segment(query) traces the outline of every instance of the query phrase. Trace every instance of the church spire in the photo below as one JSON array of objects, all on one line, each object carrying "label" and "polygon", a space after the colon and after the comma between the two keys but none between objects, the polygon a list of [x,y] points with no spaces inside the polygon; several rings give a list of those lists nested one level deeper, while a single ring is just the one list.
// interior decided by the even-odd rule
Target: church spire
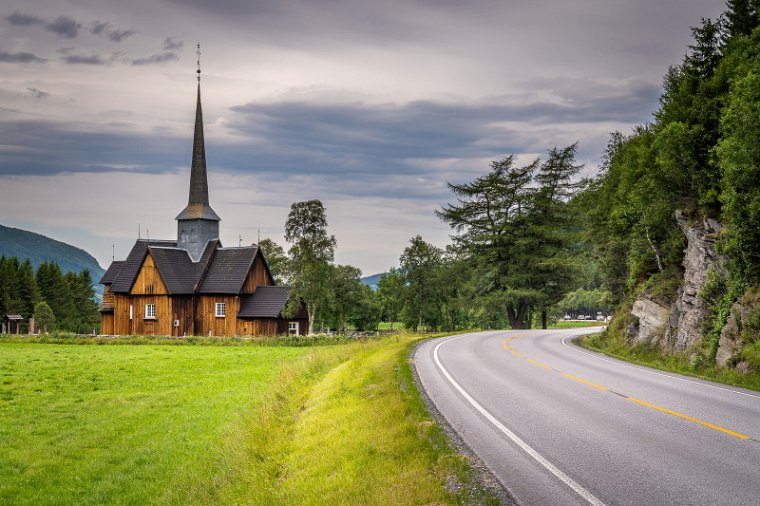
[{"label": "church spire", "polygon": [[200,46],[198,45],[197,91],[196,114],[195,120],[188,205],[176,218],[178,222],[178,247],[188,250],[193,259],[197,260],[206,244],[209,240],[218,238],[218,224],[220,218],[209,205],[208,187],[200,89]]},{"label": "church spire", "polygon": [[200,87],[200,78],[201,74],[200,63],[200,47],[199,43],[197,52],[198,58],[197,63],[198,67],[196,71],[198,80],[196,110],[192,156],[188,205],[176,219],[180,220],[187,219],[202,219],[220,221],[220,219],[209,205],[207,174],[201,100]]}]

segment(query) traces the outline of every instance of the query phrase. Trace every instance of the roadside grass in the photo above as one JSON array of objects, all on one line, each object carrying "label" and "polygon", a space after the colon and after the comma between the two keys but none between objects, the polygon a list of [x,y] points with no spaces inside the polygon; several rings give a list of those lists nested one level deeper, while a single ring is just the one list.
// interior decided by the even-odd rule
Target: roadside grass
[{"label": "roadside grass", "polygon": [[554,324],[549,326],[549,328],[556,329],[580,328],[591,327],[603,326],[607,325],[607,323],[594,320],[580,321],[573,321],[559,320]]},{"label": "roadside grass", "polygon": [[[734,386],[760,391],[760,373],[741,373],[731,368],[721,368],[714,365],[691,364],[689,353],[666,354],[645,345],[629,347],[624,343],[624,338],[615,336],[605,332],[583,336],[575,340],[577,344],[588,349],[600,352],[612,357],[637,364]],[[760,366],[760,343],[755,343],[756,346],[749,346],[744,352],[749,362]]]},{"label": "roadside grass", "polygon": [[[232,471],[226,480],[194,483],[177,498],[177,503],[212,504],[328,504],[333,505],[378,504],[498,504],[498,499],[479,487],[465,458],[451,449],[441,428],[432,420],[419,396],[407,357],[411,347],[421,336],[399,335],[376,341],[354,344],[344,347],[350,358],[333,367],[333,361],[319,353],[310,360],[286,367],[282,373],[285,379],[270,394],[263,405],[230,434],[225,443],[221,466]],[[324,375],[315,375],[314,371],[327,371]]]},{"label": "roadside grass", "polygon": [[429,417],[416,389],[407,357],[410,347],[423,337],[405,334],[328,346],[169,346],[83,346],[0,342],[0,504],[478,504],[496,504],[499,500],[479,488],[465,458],[452,451],[441,428]]}]

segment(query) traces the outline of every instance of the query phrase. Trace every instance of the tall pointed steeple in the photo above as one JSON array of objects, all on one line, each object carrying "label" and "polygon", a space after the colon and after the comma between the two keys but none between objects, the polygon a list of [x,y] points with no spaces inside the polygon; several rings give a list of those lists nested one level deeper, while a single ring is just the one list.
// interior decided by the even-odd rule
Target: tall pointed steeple
[{"label": "tall pointed steeple", "polygon": [[197,76],[198,82],[196,112],[188,205],[176,218],[178,222],[178,247],[187,250],[193,260],[198,261],[208,241],[219,237],[219,217],[209,205],[207,174],[200,89],[200,49],[198,44],[198,63]]}]

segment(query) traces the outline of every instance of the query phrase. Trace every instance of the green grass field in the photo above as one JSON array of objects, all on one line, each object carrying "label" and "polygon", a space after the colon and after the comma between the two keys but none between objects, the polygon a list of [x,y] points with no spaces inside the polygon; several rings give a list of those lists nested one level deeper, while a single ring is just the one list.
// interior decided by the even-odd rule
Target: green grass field
[{"label": "green grass field", "polygon": [[[0,342],[0,504],[459,504],[468,502],[493,503],[493,498],[478,489],[464,459],[449,449],[442,431],[429,417],[419,399],[407,361],[407,350],[419,337],[395,336],[367,342],[314,347],[123,345],[101,346]],[[449,490],[451,482],[463,485]]]}]

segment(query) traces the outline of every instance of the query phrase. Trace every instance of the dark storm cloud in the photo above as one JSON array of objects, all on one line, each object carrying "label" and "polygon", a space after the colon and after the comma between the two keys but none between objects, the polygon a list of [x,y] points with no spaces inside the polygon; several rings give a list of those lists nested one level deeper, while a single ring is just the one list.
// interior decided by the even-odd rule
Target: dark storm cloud
[{"label": "dark storm cloud", "polygon": [[67,16],[59,16],[52,22],[45,25],[48,30],[59,35],[60,36],[70,38],[74,38],[77,36],[81,26],[76,20]]},{"label": "dark storm cloud", "polygon": [[163,47],[164,51],[172,51],[170,50],[180,49],[184,46],[184,42],[181,40],[178,41],[173,39],[172,37],[168,37],[164,40]]},{"label": "dark storm cloud", "polygon": [[25,26],[37,24],[45,24],[45,21],[35,16],[27,14],[20,13],[18,10],[13,13],[5,18],[10,24],[18,26]]},{"label": "dark storm cloud", "polygon": [[0,122],[0,133],[5,149],[0,151],[0,175],[51,175],[66,172],[108,172],[116,170],[157,173],[173,172],[176,166],[189,165],[191,143],[187,138],[180,139],[159,135],[145,135],[130,133],[110,133],[95,125],[89,125],[90,129],[84,129],[88,125],[56,123],[41,121]]},{"label": "dark storm cloud", "polygon": [[510,153],[543,152],[547,147],[545,138],[535,132],[579,124],[605,124],[634,123],[646,121],[657,102],[659,88],[652,85],[635,84],[621,88],[599,86],[597,97],[566,91],[555,101],[520,101],[503,97],[468,103],[448,103],[429,101],[417,101],[402,105],[373,105],[358,103],[324,104],[304,102],[286,102],[249,104],[232,108],[238,115],[227,125],[239,133],[260,141],[255,150],[266,150],[268,146],[274,147],[267,162],[281,168],[309,171],[317,163],[334,171],[407,173],[411,170],[408,160],[457,159],[492,157]]},{"label": "dark storm cloud", "polygon": [[0,62],[7,63],[40,63],[46,61],[46,60],[28,52],[20,52],[16,53],[0,52]]},{"label": "dark storm cloud", "polygon": [[120,29],[112,25],[108,22],[96,21],[91,24],[90,33],[97,35],[105,36],[110,40],[114,42],[119,42],[137,33],[135,30],[129,29]]},{"label": "dark storm cloud", "polygon": [[155,54],[150,56],[146,58],[139,58],[132,60],[131,64],[137,66],[156,64],[179,60],[179,56],[173,52],[163,52],[165,53]]},{"label": "dark storm cloud", "polygon": [[109,62],[101,57],[102,56],[96,54],[86,55],[67,55],[62,58],[63,62],[67,64],[73,64],[96,65],[107,65]]}]

